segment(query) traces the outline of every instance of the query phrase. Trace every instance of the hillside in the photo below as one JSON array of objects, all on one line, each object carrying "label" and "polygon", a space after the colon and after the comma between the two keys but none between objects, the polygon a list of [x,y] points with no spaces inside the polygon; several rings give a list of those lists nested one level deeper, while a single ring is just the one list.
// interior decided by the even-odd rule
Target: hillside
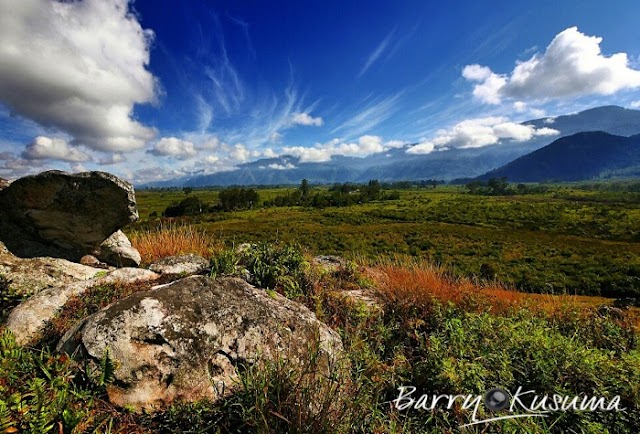
[{"label": "hillside", "polygon": [[424,155],[406,154],[409,145],[361,158],[338,156],[327,162],[302,162],[296,157],[287,155],[240,164],[235,170],[180,178],[146,184],[140,187],[199,187],[215,185],[252,185],[298,184],[304,177],[313,183],[364,182],[374,178],[383,181],[438,179],[448,180],[478,176],[549,144],[553,139],[585,131],[603,131],[610,134],[626,136],[640,133],[640,111],[614,106],[604,106],[587,110],[576,114],[531,120],[523,123],[538,128],[548,127],[560,131],[560,135],[555,137],[536,137],[526,142],[504,141],[498,145],[466,149],[451,149]]},{"label": "hillside", "polygon": [[488,172],[477,179],[483,180],[495,177],[507,177],[510,181],[527,182],[558,181],[576,181],[619,176],[632,176],[639,172],[638,167],[640,163],[640,135],[625,137],[599,131],[595,132],[583,132],[558,139],[549,145],[517,159],[495,170]]}]

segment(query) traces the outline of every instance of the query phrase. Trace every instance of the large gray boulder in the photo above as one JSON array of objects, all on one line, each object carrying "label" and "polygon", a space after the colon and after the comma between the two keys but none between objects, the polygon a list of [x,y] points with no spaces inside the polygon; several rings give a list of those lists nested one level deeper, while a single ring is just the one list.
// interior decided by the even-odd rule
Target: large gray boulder
[{"label": "large gray boulder", "polygon": [[61,339],[58,349],[97,362],[107,355],[112,359],[115,367],[114,381],[106,388],[110,401],[116,405],[150,409],[157,408],[177,400],[219,399],[237,387],[238,365],[282,357],[293,367],[308,360],[310,347],[317,342],[319,374],[324,374],[342,354],[342,343],[338,335],[314,316],[306,307],[278,295],[260,290],[237,278],[214,279],[202,276],[193,276],[143,292],[139,292],[110,306],[87,318]]},{"label": "large gray boulder", "polygon": [[43,173],[18,179],[0,191],[0,238],[11,252],[21,257],[51,256],[77,261],[86,254],[91,254],[106,239],[120,228],[138,219],[134,189],[130,184],[110,174],[102,172],[89,172],[74,174],[58,171],[48,171]]},{"label": "large gray boulder", "polygon": [[32,296],[20,304],[11,311],[5,323],[6,328],[14,333],[16,342],[20,345],[26,345],[37,341],[48,322],[56,316],[71,297],[80,296],[90,288],[102,285],[108,285],[118,283],[127,284],[155,280],[161,276],[149,270],[137,268],[120,268],[96,274],[92,279],[77,281],[69,284],[50,287]]},{"label": "large gray boulder", "polygon": [[140,265],[141,261],[141,255],[132,245],[127,236],[120,230],[118,230],[101,243],[100,248],[93,254],[102,262],[119,267],[136,267]]}]

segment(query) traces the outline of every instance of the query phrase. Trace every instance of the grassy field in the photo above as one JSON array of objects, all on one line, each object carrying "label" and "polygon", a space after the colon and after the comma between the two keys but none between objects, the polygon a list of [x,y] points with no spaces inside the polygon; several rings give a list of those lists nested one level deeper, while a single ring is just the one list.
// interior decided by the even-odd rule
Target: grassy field
[{"label": "grassy field", "polygon": [[[592,294],[631,295],[638,293],[638,198],[636,193],[556,186],[544,194],[502,197],[473,196],[455,187],[401,191],[400,199],[338,208],[262,207],[247,211],[207,213],[188,218],[164,219],[148,217],[185,197],[183,191],[138,193],[143,220],[126,230],[145,262],[181,253],[198,253],[210,259],[211,277],[244,276],[257,287],[276,292],[305,305],[342,337],[345,353],[329,376],[318,376],[312,344],[307,361],[297,368],[282,358],[241,366],[236,393],[219,401],[176,402],[157,412],[140,412],[114,407],[106,394],[113,377],[113,365],[105,358],[95,368],[53,349],[59,337],[86,316],[151,285],[101,285],[69,300],[48,326],[40,341],[25,349],[17,346],[11,334],[0,327],[0,433],[204,433],[307,434],[540,433],[628,433],[640,431],[640,352],[638,348],[640,310],[612,308],[613,300]],[[513,414],[510,410],[492,411],[480,404],[477,415],[457,402],[451,409],[442,404],[430,409],[402,409],[393,404],[402,386],[416,387],[416,394],[481,396],[498,386],[512,394],[521,387],[541,395],[619,399],[623,411],[551,411],[544,417],[491,418]],[[318,253],[335,253],[352,258],[335,271],[328,271],[311,258]],[[217,191],[194,191],[206,203],[216,203]],[[375,301],[374,307],[347,295],[354,289]],[[283,194],[285,190],[260,190],[262,201]],[[11,282],[0,277],[0,294],[11,295]],[[236,251],[239,242],[257,242],[253,248]],[[553,292],[557,295],[513,291],[513,286],[530,291]]]},{"label": "grassy field", "polygon": [[[600,295],[613,297],[636,296],[640,295],[640,193],[588,189],[577,186],[555,186],[545,193],[496,197],[469,195],[463,187],[443,187],[400,191],[400,199],[350,206],[319,209],[296,207],[257,208],[249,211],[211,213],[177,220],[173,223],[194,225],[216,238],[231,243],[280,240],[299,244],[303,249],[316,254],[337,254],[352,258],[373,258],[406,255],[421,258],[446,268],[455,275],[493,279],[525,291],[542,293]],[[162,221],[148,218],[153,211],[159,216],[167,206],[185,197],[182,191],[144,191],[137,194],[142,221],[128,231],[154,230]],[[206,203],[216,204],[217,191],[198,190],[193,193]],[[292,190],[259,189],[261,202]]]}]

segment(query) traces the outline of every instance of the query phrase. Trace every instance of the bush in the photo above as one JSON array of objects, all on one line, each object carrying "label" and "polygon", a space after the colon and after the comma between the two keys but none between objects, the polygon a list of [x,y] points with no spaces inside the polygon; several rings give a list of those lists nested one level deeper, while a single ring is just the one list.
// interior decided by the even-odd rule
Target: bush
[{"label": "bush", "polygon": [[281,288],[289,298],[307,293],[308,287],[305,275],[305,270],[308,266],[301,252],[293,246],[267,243],[261,243],[245,251],[242,258],[242,262],[250,274],[252,283],[260,287],[267,289]]}]

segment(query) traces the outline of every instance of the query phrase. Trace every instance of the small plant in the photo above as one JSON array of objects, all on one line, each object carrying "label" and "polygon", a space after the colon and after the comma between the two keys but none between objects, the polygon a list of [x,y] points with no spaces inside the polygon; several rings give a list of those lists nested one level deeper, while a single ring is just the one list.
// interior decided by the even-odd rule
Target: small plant
[{"label": "small plant", "polygon": [[211,268],[210,276],[213,278],[220,276],[232,276],[238,274],[238,269],[239,255],[232,249],[225,249],[212,257],[210,264]]},{"label": "small plant", "polygon": [[309,265],[300,251],[292,246],[266,243],[262,243],[246,251],[243,255],[242,261],[249,273],[254,284],[266,289],[282,288],[286,296],[293,298],[306,293],[309,286],[305,276],[305,272]]}]

